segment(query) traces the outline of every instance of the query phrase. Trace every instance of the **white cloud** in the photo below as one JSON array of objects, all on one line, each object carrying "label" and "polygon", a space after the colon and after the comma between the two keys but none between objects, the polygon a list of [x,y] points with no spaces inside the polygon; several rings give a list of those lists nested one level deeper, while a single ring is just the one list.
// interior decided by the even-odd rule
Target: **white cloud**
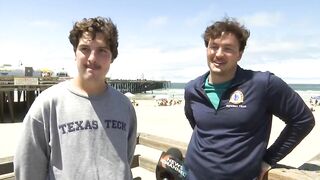
[{"label": "white cloud", "polygon": [[[320,63],[320,58],[318,59],[288,59],[282,62],[269,62],[253,64],[247,64],[242,66],[248,69],[250,69],[264,71],[269,71],[282,78],[289,83],[315,83],[316,79],[318,84],[319,83],[320,75],[319,71]],[[304,82],[300,80],[306,79],[313,80],[314,82],[308,81],[310,82]]]},{"label": "white cloud", "polygon": [[205,52],[204,48],[193,47],[182,49],[167,51],[163,51],[159,48],[141,48],[138,47],[134,48],[128,48],[131,49],[127,51],[123,51],[115,61],[110,70],[108,76],[114,79],[119,78],[126,79],[130,79],[141,78],[142,76],[147,79],[160,80],[170,80],[173,82],[185,82],[192,79],[206,71],[206,65]]},{"label": "white cloud", "polygon": [[267,27],[274,26],[281,22],[283,18],[283,16],[281,13],[277,12],[272,13],[270,12],[258,12],[260,13],[256,13],[250,16],[245,16],[242,18],[246,24],[248,24],[251,26],[263,27]]},{"label": "white cloud", "polygon": [[47,20],[34,20],[36,21],[32,21],[28,22],[28,25],[34,28],[34,27],[37,28],[51,29],[55,29],[59,28],[59,24],[56,22],[51,21]]},{"label": "white cloud", "polygon": [[30,66],[35,69],[48,68],[55,71],[60,70],[63,68],[67,70],[72,70],[74,66],[74,61],[73,53],[71,48],[65,48],[61,46],[58,48],[47,46],[42,46],[32,42],[22,42],[18,43],[13,41],[11,42],[4,42],[0,43],[0,49],[2,49],[2,57],[1,64],[5,63],[14,66],[19,66],[21,62],[23,66]]},{"label": "white cloud", "polygon": [[200,12],[196,15],[189,18],[185,20],[185,24],[189,27],[195,26],[203,22],[204,19],[208,19],[208,18],[212,12],[212,10],[208,11],[202,11]]},{"label": "white cloud", "polygon": [[248,42],[248,46],[246,51],[249,53],[269,53],[276,52],[293,51],[300,50],[305,46],[301,44],[296,42],[281,40],[275,40],[266,42],[260,41],[254,41],[254,40]]},{"label": "white cloud", "polygon": [[157,16],[159,17],[155,17],[149,20],[147,24],[147,27],[152,28],[158,28],[163,26],[167,24],[168,20],[168,17],[164,16]]},{"label": "white cloud", "polygon": [[213,18],[217,17],[217,10],[220,8],[215,4],[211,3],[207,5],[205,9],[203,9],[199,10],[196,14],[191,14],[192,16],[187,18],[185,21],[185,24],[189,27],[199,26],[199,24],[203,24],[205,19],[206,20],[208,21],[204,23],[212,24]]}]

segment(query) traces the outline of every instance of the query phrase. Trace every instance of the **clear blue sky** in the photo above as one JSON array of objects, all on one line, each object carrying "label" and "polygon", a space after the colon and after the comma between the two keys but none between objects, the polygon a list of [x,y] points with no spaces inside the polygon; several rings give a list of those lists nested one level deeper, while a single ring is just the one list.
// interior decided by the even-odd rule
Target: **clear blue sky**
[{"label": "clear blue sky", "polygon": [[230,0],[226,1],[206,0],[120,0],[93,0],[89,1],[77,0],[7,0],[0,0],[0,65],[6,63],[17,65],[21,62],[26,66],[32,66],[36,68],[50,68],[54,70],[59,70],[63,68],[72,74],[76,72],[72,48],[68,40],[68,34],[74,22],[83,18],[99,16],[110,17],[119,28],[119,55],[112,65],[108,76],[112,78],[131,79],[143,78],[158,80],[170,80],[174,82],[186,82],[207,71],[205,48],[201,37],[206,27],[214,21],[219,20],[226,15],[237,19],[250,29],[251,33],[246,50],[240,64],[244,68],[264,71],[269,70],[290,83],[320,83],[320,25],[319,21],[320,13],[320,2],[316,0],[303,1],[299,0],[272,0],[268,1],[256,0]]}]

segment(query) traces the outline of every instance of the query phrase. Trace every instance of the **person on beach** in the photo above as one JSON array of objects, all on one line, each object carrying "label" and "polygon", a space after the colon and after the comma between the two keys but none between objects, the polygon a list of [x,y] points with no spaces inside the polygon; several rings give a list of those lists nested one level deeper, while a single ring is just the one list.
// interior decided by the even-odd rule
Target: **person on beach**
[{"label": "person on beach", "polygon": [[23,120],[24,126],[21,139],[14,157],[14,168],[16,180],[37,180],[52,179],[63,180],[67,179],[88,180],[106,179],[115,180],[125,180],[132,179],[132,175],[130,165],[133,158],[136,144],[137,126],[136,113],[129,99],[121,93],[107,84],[105,77],[109,70],[111,64],[118,55],[118,30],[110,18],[97,17],[93,18],[85,18],[79,21],[75,22],[69,36],[75,55],[75,61],[78,71],[76,77],[53,86],[42,92],[36,99]]},{"label": "person on beach", "polygon": [[[187,179],[194,180],[245,180],[262,179],[266,172],[295,148],[316,124],[312,113],[301,97],[280,78],[269,72],[262,72],[242,69],[238,64],[243,54],[250,33],[245,26],[239,23],[235,18],[226,17],[214,23],[206,28],[203,36],[207,54],[207,62],[209,71],[186,84],[185,91],[185,114],[193,130],[185,158],[185,165],[189,170]],[[275,142],[267,149],[270,134],[273,115],[277,116],[287,124]]]}]

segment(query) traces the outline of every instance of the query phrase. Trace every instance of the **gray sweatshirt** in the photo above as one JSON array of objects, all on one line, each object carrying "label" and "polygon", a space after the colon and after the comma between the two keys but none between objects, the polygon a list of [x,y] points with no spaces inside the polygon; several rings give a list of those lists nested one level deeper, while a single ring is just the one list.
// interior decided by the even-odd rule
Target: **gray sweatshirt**
[{"label": "gray sweatshirt", "polygon": [[32,105],[24,120],[24,127],[21,139],[14,158],[14,165],[15,175],[17,180],[43,180],[47,179],[52,180],[96,180],[100,179],[105,180],[125,180],[132,179],[132,175],[130,166],[134,153],[136,143],[137,127],[136,115],[133,106],[127,97],[110,86],[101,95],[89,97],[81,94],[72,89],[70,81],[66,81],[51,87],[41,93]]}]

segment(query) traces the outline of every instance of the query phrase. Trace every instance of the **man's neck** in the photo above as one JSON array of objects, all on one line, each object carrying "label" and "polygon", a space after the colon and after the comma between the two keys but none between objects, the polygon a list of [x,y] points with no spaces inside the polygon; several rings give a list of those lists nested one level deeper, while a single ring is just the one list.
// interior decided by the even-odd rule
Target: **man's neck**
[{"label": "man's neck", "polygon": [[219,84],[224,83],[230,81],[234,78],[236,71],[236,70],[232,73],[226,74],[214,73],[210,72],[209,75],[209,83],[212,84]]},{"label": "man's neck", "polygon": [[91,95],[98,95],[105,91],[105,90],[107,87],[106,82],[104,81],[99,82],[95,81],[91,81],[87,80],[87,81],[82,80],[79,78],[75,78],[73,81],[73,85],[79,90],[83,93],[87,94],[88,96]]}]

